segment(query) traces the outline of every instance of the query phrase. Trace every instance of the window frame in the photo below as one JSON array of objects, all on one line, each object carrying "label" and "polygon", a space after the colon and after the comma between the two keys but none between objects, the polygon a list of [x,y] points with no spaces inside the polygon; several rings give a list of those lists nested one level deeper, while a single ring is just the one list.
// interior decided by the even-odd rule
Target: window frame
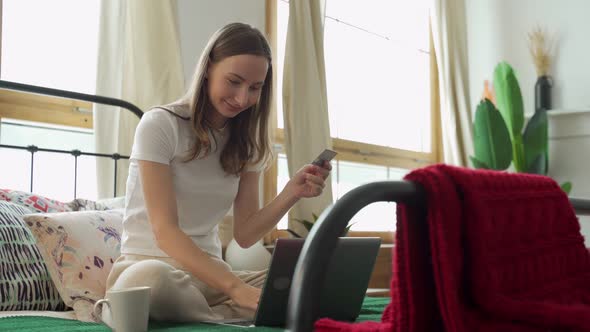
[{"label": "window frame", "polygon": [[[339,153],[336,160],[363,163],[373,165],[413,169],[437,163],[442,161],[442,150],[437,68],[431,34],[430,39],[431,131],[431,152],[426,153],[406,150],[336,138],[333,138],[333,149]],[[6,90],[0,90],[0,120],[5,118],[93,129],[92,103],[87,102]],[[265,0],[265,31],[271,45],[273,53],[277,53],[277,0]],[[276,158],[269,168],[263,173],[263,201],[265,205],[271,202],[277,195],[278,162]],[[279,153],[284,151],[284,130],[276,127],[277,103],[277,85],[275,84],[272,91],[271,118],[271,140]],[[383,232],[351,231],[347,236],[377,236],[382,238],[385,243],[392,243],[396,232]],[[275,228],[264,239],[264,243],[272,243],[276,238],[289,236],[289,232]],[[276,83],[277,70],[273,70],[273,79]],[[2,11],[2,0],[0,0],[0,15]],[[273,58],[273,66],[276,66],[276,59]]]},{"label": "window frame", "polygon": [[[83,128],[88,129],[93,129],[93,110],[92,103],[84,101],[34,94],[25,92],[6,90],[0,90],[0,122],[4,119],[11,119]],[[1,52],[3,45],[2,39],[3,23],[3,0],[0,0],[0,66],[2,65]]]},{"label": "window frame", "polygon": [[[431,151],[427,153],[400,149],[384,146],[336,138],[332,138],[333,148],[338,154],[335,160],[363,163],[373,165],[393,167],[408,169],[413,169],[441,162],[442,158],[442,135],[439,105],[439,92],[438,75],[432,37],[430,32],[429,51],[430,59],[431,129]],[[276,37],[277,23],[277,0],[266,0],[266,33],[272,48],[273,54],[277,54],[277,41]],[[271,202],[277,194],[278,170],[278,161],[276,157],[272,164],[265,172],[263,177],[264,199],[265,205]],[[276,83],[273,87],[273,100],[271,112],[271,141],[280,153],[284,153],[284,130],[276,127],[277,95]],[[382,239],[383,243],[390,244],[394,243],[395,232],[383,231],[350,231],[347,236],[358,237],[374,236]],[[273,243],[277,238],[290,236],[288,232],[275,227],[264,239],[265,244]],[[273,81],[277,79],[276,74],[277,70],[273,70]],[[273,67],[277,60],[273,58]]]},{"label": "window frame", "polygon": [[48,96],[34,94],[25,92],[6,90],[0,90],[0,121],[3,119],[12,119],[43,123],[68,126],[89,129],[93,129],[93,118],[92,103],[84,101]]}]

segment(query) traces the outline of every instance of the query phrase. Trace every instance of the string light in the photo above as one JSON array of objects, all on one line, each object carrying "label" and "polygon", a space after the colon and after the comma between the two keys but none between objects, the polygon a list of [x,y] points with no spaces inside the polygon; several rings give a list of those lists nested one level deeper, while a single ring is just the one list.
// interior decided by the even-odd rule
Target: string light
[{"label": "string light", "polygon": [[[398,40],[394,40],[387,36],[378,33],[373,31],[368,30],[364,28],[353,24],[328,15],[325,15],[325,18],[330,19],[336,22],[356,29],[375,36],[381,38],[390,42],[396,42],[402,44],[407,44],[403,42]],[[417,48],[418,51],[422,53],[429,54],[429,51],[421,49],[422,48]],[[279,0],[285,3],[289,4],[289,0]]]}]

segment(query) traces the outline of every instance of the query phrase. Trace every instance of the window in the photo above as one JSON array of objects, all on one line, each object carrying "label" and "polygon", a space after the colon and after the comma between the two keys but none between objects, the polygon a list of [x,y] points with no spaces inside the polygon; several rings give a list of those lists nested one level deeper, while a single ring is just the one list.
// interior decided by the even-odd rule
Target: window
[{"label": "window", "polygon": [[[94,151],[94,138],[91,130],[87,129],[25,121],[10,120],[2,121],[0,133],[0,143],[7,145],[27,146],[32,144],[41,147],[50,148],[58,147],[62,150],[68,150]],[[70,155],[47,152],[36,152],[34,162],[33,192],[52,198],[63,201],[72,200],[74,193],[74,158]],[[14,190],[29,191],[31,159],[31,153],[27,151],[1,148],[0,153],[0,159],[11,162],[0,163],[0,175],[1,173],[0,187]],[[95,158],[87,156],[79,156],[77,163],[78,171],[76,189],[77,196],[92,199],[96,199]]]},{"label": "window", "polygon": [[[9,81],[92,94],[95,90],[100,0],[55,0],[51,1],[33,0],[5,0],[1,2],[2,8],[2,38],[0,79]],[[4,90],[0,90],[0,144],[24,146],[32,144],[44,148],[67,150],[95,151],[92,127],[92,107],[91,103]],[[72,199],[74,190],[74,158],[69,155],[58,155],[54,153],[36,152],[35,157],[34,183],[33,192],[63,200]],[[0,164],[0,188],[29,191],[31,155],[28,151],[0,148],[0,159],[12,161]],[[77,197],[96,198],[95,161],[93,157],[79,156],[78,165]]]},{"label": "window", "polygon": [[[324,33],[324,46],[330,127],[335,149],[339,152],[338,159],[333,163],[332,184],[334,199],[338,199],[354,187],[370,182],[384,180],[399,180],[410,170],[436,161],[436,146],[432,144],[435,130],[432,117],[431,100],[429,21],[428,1],[424,0],[401,2],[386,0],[355,1],[351,0],[327,0]],[[354,231],[394,231],[395,208],[393,203],[374,203],[360,211],[352,220]],[[288,0],[279,0],[277,6],[277,90],[279,97],[282,90],[282,79],[289,8]],[[281,190],[288,180],[286,156],[279,153],[277,177],[277,190]],[[275,140],[281,144],[283,126],[282,99],[277,97],[277,111],[278,129]],[[278,224],[279,229],[287,227],[287,217]]]},{"label": "window", "polygon": [[1,76],[4,80],[93,94],[95,90],[99,19],[99,0],[54,0],[50,1],[36,0],[2,0],[2,35]]}]

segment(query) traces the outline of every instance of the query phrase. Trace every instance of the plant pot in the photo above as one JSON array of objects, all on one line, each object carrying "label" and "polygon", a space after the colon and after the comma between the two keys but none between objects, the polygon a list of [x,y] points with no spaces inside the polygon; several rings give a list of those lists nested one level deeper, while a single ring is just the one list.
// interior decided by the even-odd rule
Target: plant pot
[{"label": "plant pot", "polygon": [[539,76],[536,82],[535,87],[535,112],[544,111],[551,109],[552,105],[551,90],[552,90],[553,82],[551,77],[547,75],[542,75],[544,76]]}]

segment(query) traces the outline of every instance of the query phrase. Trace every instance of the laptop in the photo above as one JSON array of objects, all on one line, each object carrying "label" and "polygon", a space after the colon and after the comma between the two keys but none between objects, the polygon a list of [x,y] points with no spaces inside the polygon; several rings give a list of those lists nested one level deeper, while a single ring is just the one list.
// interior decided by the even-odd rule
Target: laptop
[{"label": "laptop", "polygon": [[[338,241],[335,251],[326,271],[326,278],[320,298],[320,317],[326,317],[342,321],[354,321],[359,315],[381,242],[381,238],[340,237]],[[304,243],[304,239],[282,239],[277,239],[266,279],[255,315],[254,320],[232,319],[217,321],[209,321],[205,323],[245,327],[265,326],[280,327],[285,327],[289,294],[292,279],[298,258]]]}]

